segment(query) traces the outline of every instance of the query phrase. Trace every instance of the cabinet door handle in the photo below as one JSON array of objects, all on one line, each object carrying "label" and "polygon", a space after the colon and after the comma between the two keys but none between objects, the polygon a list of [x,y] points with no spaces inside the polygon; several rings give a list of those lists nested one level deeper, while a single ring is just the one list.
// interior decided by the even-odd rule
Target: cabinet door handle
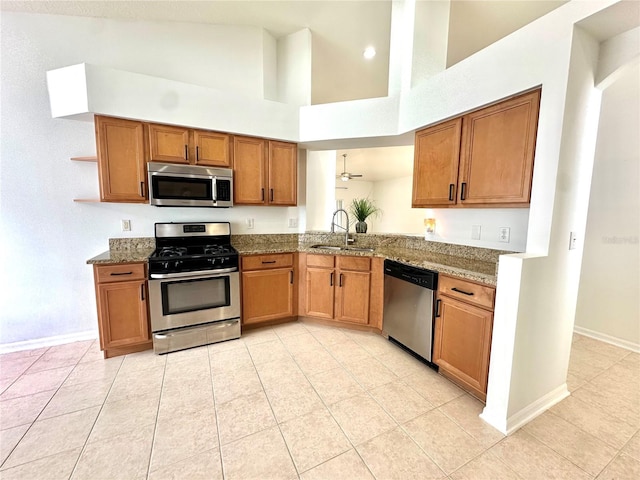
[{"label": "cabinet door handle", "polygon": [[272,187],[270,190],[270,201],[273,202],[274,200],[274,190]]},{"label": "cabinet door handle", "polygon": [[454,189],[455,185],[454,184],[450,184],[449,189],[449,196],[448,200],[451,201],[455,200],[454,199]]},{"label": "cabinet door handle", "polygon": [[113,272],[109,274],[112,276],[118,276],[127,275],[131,275],[134,273],[131,271],[127,272]]},{"label": "cabinet door handle", "polygon": [[199,146],[196,146],[196,160],[195,158],[196,164],[199,162]]},{"label": "cabinet door handle", "polygon": [[341,273],[339,277],[339,287],[342,287],[343,285],[343,274]]},{"label": "cabinet door handle", "polygon": [[143,197],[145,196],[144,191],[144,182],[140,182],[140,196]]},{"label": "cabinet door handle", "polygon": [[144,283],[142,284],[141,285],[141,300],[144,301],[145,299],[145,287]]},{"label": "cabinet door handle", "polygon": [[334,284],[334,272],[331,272],[330,277],[330,286],[333,286]]},{"label": "cabinet door handle", "polygon": [[469,296],[473,296],[475,294],[471,292],[467,292],[459,289],[455,287],[454,287],[450,290]]},{"label": "cabinet door handle", "polygon": [[274,264],[277,262],[274,260],[272,261],[263,261],[260,263],[265,264]]},{"label": "cabinet door handle", "polygon": [[262,188],[261,191],[261,201],[265,202],[264,201],[265,199],[264,192],[265,194],[264,189],[265,188]]},{"label": "cabinet door handle", "polygon": [[294,273],[292,269],[290,272],[290,284],[292,284],[293,286],[294,280]]},{"label": "cabinet door handle", "polygon": [[438,318],[440,317],[440,310],[441,300],[439,299],[436,300],[435,317]]},{"label": "cabinet door handle", "polygon": [[188,149],[188,145],[185,145],[185,160],[187,160],[188,162],[189,158]]},{"label": "cabinet door handle", "polygon": [[464,181],[461,185],[461,195],[460,199],[463,200],[465,200],[466,194],[466,184]]}]

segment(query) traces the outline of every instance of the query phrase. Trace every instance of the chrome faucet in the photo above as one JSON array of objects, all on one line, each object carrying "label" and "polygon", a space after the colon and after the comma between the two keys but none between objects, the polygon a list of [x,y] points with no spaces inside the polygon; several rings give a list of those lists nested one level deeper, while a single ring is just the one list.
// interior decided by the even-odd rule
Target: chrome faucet
[{"label": "chrome faucet", "polygon": [[[345,229],[345,246],[349,246],[349,220],[348,213],[343,209],[338,209],[332,214],[331,229],[331,233],[335,233],[335,227],[339,227]],[[341,226],[340,224],[335,223],[336,215],[341,212],[345,213],[346,220],[346,228]]]}]

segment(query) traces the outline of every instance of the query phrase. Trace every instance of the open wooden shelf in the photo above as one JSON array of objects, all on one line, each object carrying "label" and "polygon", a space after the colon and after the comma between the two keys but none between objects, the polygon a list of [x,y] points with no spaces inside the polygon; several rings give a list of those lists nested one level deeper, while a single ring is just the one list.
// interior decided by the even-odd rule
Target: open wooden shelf
[{"label": "open wooden shelf", "polygon": [[71,157],[70,160],[73,161],[93,162],[97,162],[97,156],[85,156],[83,157]]}]

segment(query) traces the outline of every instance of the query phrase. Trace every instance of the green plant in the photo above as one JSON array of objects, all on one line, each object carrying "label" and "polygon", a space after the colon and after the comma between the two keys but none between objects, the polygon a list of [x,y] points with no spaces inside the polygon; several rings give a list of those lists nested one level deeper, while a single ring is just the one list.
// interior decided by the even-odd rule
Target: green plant
[{"label": "green plant", "polygon": [[373,201],[368,198],[354,198],[351,203],[350,207],[350,211],[357,221],[362,222],[366,221],[369,216],[376,216],[380,215],[382,211],[375,205]]}]

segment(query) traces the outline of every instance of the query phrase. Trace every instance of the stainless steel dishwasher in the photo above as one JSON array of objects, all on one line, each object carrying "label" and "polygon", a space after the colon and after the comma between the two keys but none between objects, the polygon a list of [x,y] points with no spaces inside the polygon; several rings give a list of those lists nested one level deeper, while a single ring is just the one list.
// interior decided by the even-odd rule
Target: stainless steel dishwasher
[{"label": "stainless steel dishwasher", "polygon": [[434,292],[437,287],[437,272],[415,267],[389,260],[384,261],[384,296],[383,329],[388,335],[390,340],[402,345],[429,362],[432,360],[433,323],[434,315]]}]

